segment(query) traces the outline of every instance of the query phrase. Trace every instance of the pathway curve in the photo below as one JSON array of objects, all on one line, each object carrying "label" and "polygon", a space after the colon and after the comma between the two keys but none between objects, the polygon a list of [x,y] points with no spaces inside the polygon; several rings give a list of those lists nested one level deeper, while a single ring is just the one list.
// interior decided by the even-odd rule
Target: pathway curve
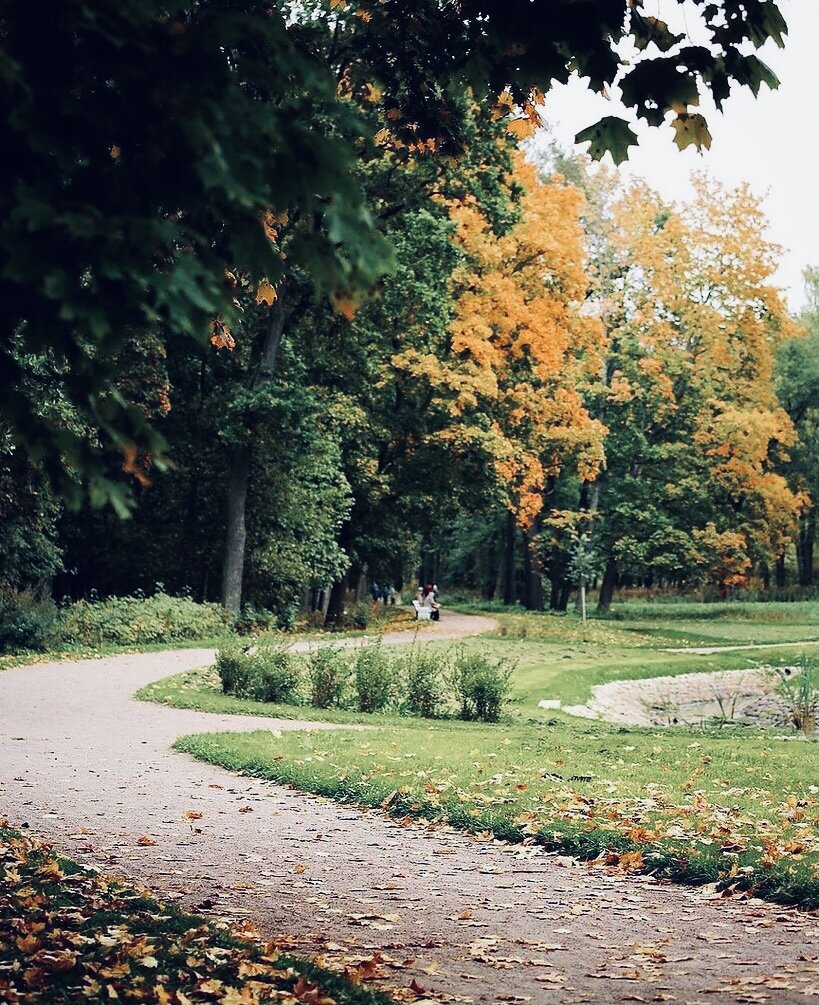
[{"label": "pathway curve", "polygon": [[[302,952],[382,955],[394,987],[418,986],[441,992],[447,1001],[562,1003],[638,1001],[803,1003],[819,995],[819,926],[816,919],[766,904],[719,899],[696,890],[607,874],[533,848],[478,841],[458,833],[410,827],[277,786],[234,775],[169,750],[179,735],[202,730],[317,729],[320,725],[193,712],[133,701],[133,691],[149,682],[209,662],[209,651],[184,650],[12,669],[0,675],[0,805],[11,821],[28,826],[74,857],[148,884],[164,895],[201,909],[255,920],[266,933],[287,933]],[[445,623],[464,634],[487,624],[450,617]],[[425,640],[446,635],[425,631]]]},{"label": "pathway curve", "polygon": [[754,643],[746,644],[686,647],[662,648],[662,652],[677,654],[704,655],[712,655],[724,652],[732,652],[736,651],[784,648],[793,648],[797,646],[817,648],[817,639],[809,639],[793,642]]}]

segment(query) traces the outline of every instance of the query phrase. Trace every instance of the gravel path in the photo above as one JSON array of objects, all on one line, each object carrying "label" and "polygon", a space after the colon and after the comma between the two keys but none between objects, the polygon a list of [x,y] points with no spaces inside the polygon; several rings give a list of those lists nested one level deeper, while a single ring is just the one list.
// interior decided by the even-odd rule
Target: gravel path
[{"label": "gravel path", "polygon": [[[148,682],[208,663],[212,654],[202,649],[15,668],[0,675],[0,803],[11,822],[25,823],[71,856],[150,885],[162,894],[202,910],[254,920],[266,934],[285,933],[300,951],[344,958],[381,953],[388,986],[406,990],[412,980],[445,1001],[562,1003],[638,1001],[803,1003],[819,995],[819,926],[816,919],[762,903],[725,900],[694,890],[608,874],[538,850],[475,840],[454,832],[401,826],[375,812],[364,813],[203,764],[169,750],[178,735],[204,730],[319,729],[319,724],[192,712],[132,701],[131,694]],[[456,637],[492,626],[490,620],[451,616],[422,638]]]}]

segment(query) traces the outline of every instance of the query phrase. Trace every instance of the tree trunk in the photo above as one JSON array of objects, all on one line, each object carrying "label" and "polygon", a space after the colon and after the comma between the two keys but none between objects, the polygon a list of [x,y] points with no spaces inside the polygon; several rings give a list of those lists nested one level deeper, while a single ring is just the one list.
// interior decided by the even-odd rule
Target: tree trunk
[{"label": "tree trunk", "polygon": [[798,567],[799,585],[805,587],[814,585],[814,575],[813,570],[816,529],[816,507],[812,506],[800,519],[799,530],[796,546],[796,551]]},{"label": "tree trunk", "polygon": [[529,530],[522,532],[522,542],[524,565],[524,591],[523,602],[527,610],[542,611],[544,606],[544,598],[542,578],[536,561],[533,561],[531,542],[533,537],[538,531],[534,524]]},{"label": "tree trunk", "polygon": [[341,626],[343,622],[344,608],[348,590],[348,576],[346,572],[339,580],[334,583],[330,591],[325,620],[326,626]]},{"label": "tree trunk", "polygon": [[598,598],[597,611],[603,613],[607,613],[610,609],[613,597],[617,584],[617,570],[616,561],[613,557],[609,557],[606,566],[605,571]]},{"label": "tree trunk", "polygon": [[786,576],[785,555],[784,552],[776,559],[775,572],[775,583],[778,588],[784,588],[786,584]]},{"label": "tree trunk", "polygon": [[504,579],[503,600],[506,605],[513,605],[516,599],[515,582],[515,552],[516,526],[514,514],[508,510],[506,519],[505,534],[504,561]]},{"label": "tree trunk", "polygon": [[[246,539],[246,509],[252,462],[252,439],[249,435],[247,440],[236,448],[230,464],[226,494],[226,534],[221,596],[223,606],[236,615],[241,609]],[[250,390],[256,390],[274,376],[276,359],[283,332],[284,316],[282,297],[283,284],[279,287],[277,299],[271,309],[271,317],[262,345],[258,364],[252,374],[249,383]],[[246,416],[246,422],[252,422],[252,416]]]},{"label": "tree trunk", "polygon": [[[347,570],[332,586],[327,604],[325,618],[325,625],[338,627],[342,625],[345,605],[349,588],[350,578],[350,565]],[[353,532],[352,523],[348,520],[342,524],[339,534],[339,545],[346,554],[350,554],[353,538]]]},{"label": "tree trunk", "polygon": [[236,449],[229,471],[226,497],[227,507],[227,518],[225,552],[222,580],[222,604],[231,613],[238,614],[241,607],[246,538],[246,507],[252,456],[251,446],[248,444]]}]

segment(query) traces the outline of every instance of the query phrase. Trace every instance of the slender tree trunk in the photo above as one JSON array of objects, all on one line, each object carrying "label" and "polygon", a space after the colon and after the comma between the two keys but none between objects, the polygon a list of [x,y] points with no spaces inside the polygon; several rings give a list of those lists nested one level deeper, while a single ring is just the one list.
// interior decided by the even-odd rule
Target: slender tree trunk
[{"label": "slender tree trunk", "polygon": [[330,591],[328,604],[324,623],[328,626],[340,626],[343,622],[344,608],[348,590],[348,576],[346,572],[340,579],[333,584]]},{"label": "slender tree trunk", "polygon": [[[230,464],[226,493],[226,534],[221,596],[223,606],[233,613],[238,614],[241,608],[246,544],[246,509],[252,462],[252,440],[249,435],[247,440],[236,448]],[[262,345],[258,364],[249,381],[250,390],[255,390],[271,379],[275,372],[276,359],[283,332],[284,322],[284,312],[282,300],[282,288],[280,286],[277,299],[271,309],[270,321]]]},{"label": "slender tree trunk", "polygon": [[775,583],[778,588],[784,588],[786,584],[786,576],[785,555],[784,552],[776,559],[775,572]]},{"label": "slender tree trunk", "polygon": [[597,610],[602,613],[607,613],[610,609],[612,600],[617,584],[617,570],[616,561],[613,557],[609,557],[607,562],[603,579],[601,585],[598,600]]},{"label": "slender tree trunk", "polygon": [[816,507],[812,506],[800,519],[799,531],[796,546],[799,581],[799,585],[805,587],[813,586],[814,581],[813,564],[816,533]]},{"label": "slender tree trunk", "polygon": [[251,446],[247,444],[236,449],[229,470],[226,496],[227,510],[226,542],[222,578],[222,603],[231,613],[238,614],[241,607],[246,538],[246,507],[252,456]]},{"label": "slender tree trunk", "polygon": [[514,514],[508,510],[506,519],[504,557],[504,583],[503,596],[504,604],[509,605],[514,604],[516,599],[515,580],[515,556],[516,527]]},{"label": "slender tree trunk", "polygon": [[[343,622],[344,609],[349,588],[350,578],[350,566],[344,573],[333,585],[329,593],[324,623],[328,626],[341,626]],[[348,520],[343,523],[339,535],[339,545],[346,554],[350,553],[353,537],[352,523]]]},{"label": "slender tree trunk", "polygon": [[537,534],[537,527],[534,523],[529,530],[522,532],[521,542],[523,550],[524,568],[524,591],[523,602],[527,610],[542,611],[544,606],[544,597],[542,577],[532,553],[532,538]]}]

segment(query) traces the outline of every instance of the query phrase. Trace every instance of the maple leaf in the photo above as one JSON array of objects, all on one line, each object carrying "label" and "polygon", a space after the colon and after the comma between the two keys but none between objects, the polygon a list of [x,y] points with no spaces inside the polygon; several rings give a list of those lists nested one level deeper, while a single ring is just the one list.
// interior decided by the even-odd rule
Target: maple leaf
[{"label": "maple leaf", "polygon": [[589,155],[595,160],[600,160],[606,152],[610,153],[615,164],[618,165],[628,159],[628,147],[638,144],[638,137],[626,120],[616,116],[604,116],[596,123],[579,132],[575,137],[575,143],[590,142]]},{"label": "maple leaf", "polygon": [[675,131],[675,142],[681,150],[693,144],[699,150],[711,148],[712,138],[705,119],[700,113],[693,113],[679,112],[671,123]]}]

